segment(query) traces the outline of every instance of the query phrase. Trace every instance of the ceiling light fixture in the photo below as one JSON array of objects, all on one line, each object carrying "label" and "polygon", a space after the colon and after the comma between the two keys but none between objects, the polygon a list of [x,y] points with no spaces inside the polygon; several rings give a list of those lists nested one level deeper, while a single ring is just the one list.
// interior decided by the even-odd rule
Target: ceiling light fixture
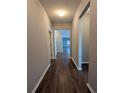
[{"label": "ceiling light fixture", "polygon": [[61,10],[57,11],[57,14],[60,16],[64,16],[65,15],[65,11],[64,10]]}]

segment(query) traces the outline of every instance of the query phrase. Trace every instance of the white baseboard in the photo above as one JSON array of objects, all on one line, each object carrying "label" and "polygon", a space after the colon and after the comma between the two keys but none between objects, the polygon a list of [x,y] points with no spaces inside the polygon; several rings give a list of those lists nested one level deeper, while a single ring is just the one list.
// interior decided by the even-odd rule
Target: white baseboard
[{"label": "white baseboard", "polygon": [[75,65],[77,69],[78,71],[79,69],[74,59],[73,58],[74,57],[70,57],[70,59],[73,59],[72,60]]},{"label": "white baseboard", "polygon": [[35,93],[35,92],[42,80],[50,66],[50,64],[49,64],[43,74],[40,78],[39,80],[33,89],[31,93]]},{"label": "white baseboard", "polygon": [[87,86],[91,93],[96,93],[98,92],[95,92],[89,83],[87,83]]}]

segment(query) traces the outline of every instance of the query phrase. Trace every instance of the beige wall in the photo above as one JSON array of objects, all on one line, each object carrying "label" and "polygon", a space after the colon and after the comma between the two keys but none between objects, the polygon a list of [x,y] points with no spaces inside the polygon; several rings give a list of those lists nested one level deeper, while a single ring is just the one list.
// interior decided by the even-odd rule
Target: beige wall
[{"label": "beige wall", "polygon": [[48,65],[49,65],[50,61],[50,53],[49,49],[50,51],[49,45],[50,41],[49,43],[49,38],[48,34],[49,35],[48,31],[51,30],[50,22],[48,17],[42,6],[39,1],[40,0],[28,0],[27,3],[28,4],[27,7],[27,87],[28,93],[31,93],[32,89],[33,89],[40,78],[43,74]]},{"label": "beige wall", "polygon": [[76,61],[76,62],[78,66],[78,27],[79,17],[81,13],[84,9],[86,5],[87,5],[89,1],[91,1],[90,6],[91,13],[90,16],[90,32],[89,47],[90,45],[89,50],[89,63],[90,61],[89,66],[88,81],[88,82],[95,92],[97,91],[97,12],[96,8],[97,4],[96,5],[96,0],[81,0],[81,2],[74,17],[72,25],[72,56],[75,61]]},{"label": "beige wall", "polygon": [[72,56],[75,61],[77,64],[78,66],[78,27],[79,17],[82,12],[83,11],[85,7],[88,3],[90,0],[81,0],[80,4],[77,10],[73,19],[72,26]]},{"label": "beige wall", "polygon": [[89,74],[88,78],[89,76],[88,82],[96,93],[97,91],[97,1],[95,0],[91,0],[90,6],[91,12],[91,13],[90,17],[91,15],[90,20],[91,18],[90,23],[90,56],[89,54],[90,58],[89,70]]},{"label": "beige wall", "polygon": [[62,23],[58,24],[53,24],[53,28],[56,29],[71,29],[72,28],[72,24],[70,23]]}]

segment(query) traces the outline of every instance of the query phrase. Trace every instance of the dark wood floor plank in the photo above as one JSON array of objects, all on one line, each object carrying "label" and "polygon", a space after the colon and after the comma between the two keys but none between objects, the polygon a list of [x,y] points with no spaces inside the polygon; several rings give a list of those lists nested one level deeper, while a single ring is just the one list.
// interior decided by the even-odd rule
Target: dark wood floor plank
[{"label": "dark wood floor plank", "polygon": [[69,55],[65,48],[63,53],[58,53],[57,58],[56,60],[52,60],[51,65],[43,79],[35,93],[90,93],[86,85],[87,79],[87,72],[82,71],[78,71],[72,61],[72,60],[69,59]]}]

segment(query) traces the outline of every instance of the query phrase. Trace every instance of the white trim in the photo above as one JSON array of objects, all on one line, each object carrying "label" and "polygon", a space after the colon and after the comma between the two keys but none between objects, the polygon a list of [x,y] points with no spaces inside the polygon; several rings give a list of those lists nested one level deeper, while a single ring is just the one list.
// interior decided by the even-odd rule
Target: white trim
[{"label": "white trim", "polygon": [[91,93],[96,93],[98,92],[95,92],[89,83],[87,83],[87,86]]},{"label": "white trim", "polygon": [[50,64],[49,64],[43,74],[40,78],[38,82],[36,84],[31,93],[35,93],[35,92],[42,80],[50,66]]},{"label": "white trim", "polygon": [[74,59],[73,58],[74,57],[70,57],[70,59],[73,59],[72,60],[75,65],[77,69],[78,71],[79,69]]}]

